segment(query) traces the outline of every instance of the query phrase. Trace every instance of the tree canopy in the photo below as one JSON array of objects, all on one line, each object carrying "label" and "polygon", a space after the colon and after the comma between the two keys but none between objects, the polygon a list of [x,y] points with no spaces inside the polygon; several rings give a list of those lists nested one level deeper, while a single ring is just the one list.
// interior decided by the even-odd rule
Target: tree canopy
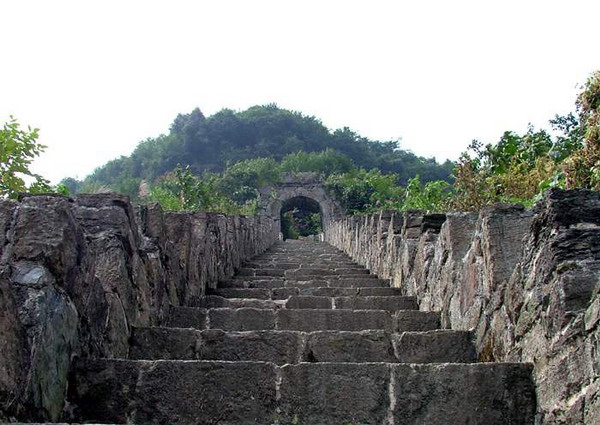
[{"label": "tree canopy", "polygon": [[[348,170],[351,164],[368,169],[376,168],[385,173],[397,173],[400,183],[405,183],[416,174],[420,174],[424,180],[450,180],[453,163],[438,164],[435,160],[422,158],[400,148],[397,141],[372,141],[347,128],[330,131],[317,118],[281,108],[274,104],[255,106],[240,112],[224,109],[207,118],[199,109],[176,116],[167,134],[141,141],[131,155],[112,160],[97,169],[74,188],[80,190],[93,185],[101,185],[133,196],[141,180],[151,181],[171,171],[179,164],[198,176],[205,172],[223,172],[231,164],[254,158],[270,158],[280,162],[285,156],[288,168],[297,170],[304,158],[286,157],[291,154],[304,155],[316,152],[329,151],[329,156],[342,155],[333,167],[338,171]],[[74,186],[70,179],[69,185]]]},{"label": "tree canopy", "polygon": [[[215,211],[252,213],[258,204],[259,189],[281,180],[284,173],[312,172],[321,175],[326,186],[340,201],[349,214],[374,212],[381,209],[472,210],[497,202],[519,202],[531,206],[549,187],[600,189],[600,70],[589,77],[577,99],[575,112],[550,119],[551,130],[537,129],[530,125],[526,132],[506,131],[495,144],[474,140],[456,163],[437,164],[434,159],[425,159],[400,149],[396,141],[377,142],[367,139],[347,128],[329,131],[318,119],[272,105],[256,106],[240,112],[226,109],[206,118],[199,109],[176,117],[168,134],[142,141],[131,155],[111,161],[99,168],[83,182],[84,188],[106,187],[137,198],[141,181],[150,188],[150,199],[158,200],[171,209],[204,209]],[[82,183],[69,178],[65,184],[80,190]]]},{"label": "tree canopy", "polygon": [[0,131],[0,198],[3,197],[15,198],[20,192],[37,192],[50,190],[49,182],[39,175],[32,172],[30,169],[31,162],[45,150],[45,146],[38,142],[39,130],[30,128],[23,130],[17,120],[11,117],[9,121],[5,123]]}]

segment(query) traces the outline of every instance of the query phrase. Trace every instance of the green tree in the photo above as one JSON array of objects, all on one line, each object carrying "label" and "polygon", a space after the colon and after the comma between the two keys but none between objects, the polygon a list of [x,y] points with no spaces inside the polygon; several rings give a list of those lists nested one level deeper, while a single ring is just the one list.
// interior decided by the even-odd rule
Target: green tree
[{"label": "green tree", "polygon": [[430,212],[440,212],[448,208],[448,203],[452,195],[451,186],[447,181],[432,181],[422,184],[419,174],[409,181],[405,189],[405,193],[402,208],[402,210],[420,209]]},{"label": "green tree", "polygon": [[600,190],[600,70],[593,73],[588,79],[581,92],[578,97],[576,104],[579,117],[580,128],[583,135],[583,146],[579,149],[565,161],[566,186],[570,188],[579,187],[591,188],[596,190]]},{"label": "green tree", "polygon": [[282,171],[295,173],[302,172],[315,172],[323,176],[327,176],[336,173],[343,173],[351,171],[354,167],[352,160],[347,156],[331,149],[317,152],[305,152],[301,151],[291,154],[285,156],[281,163],[281,167]]},{"label": "green tree", "polygon": [[400,209],[402,206],[403,194],[403,188],[397,184],[398,176],[394,174],[384,174],[380,171],[376,169],[369,170],[359,169],[359,170],[341,174],[334,174],[328,177],[325,182],[326,186],[343,206],[348,214],[366,213],[386,209]]},{"label": "green tree", "polygon": [[[130,156],[115,159],[100,167],[84,180],[86,184],[96,182],[116,190],[120,188],[119,182],[128,179],[141,179],[152,181],[173,169],[179,163],[190,168],[195,175],[201,175],[204,171],[221,172],[227,169],[226,165],[257,158],[272,158],[279,162],[289,154],[331,151],[328,158],[333,160],[333,154],[344,155],[357,166],[367,169],[377,168],[384,172],[397,174],[400,183],[404,184],[418,172],[424,181],[435,180],[450,180],[453,163],[438,164],[435,160],[422,158],[401,149],[396,141],[374,141],[359,135],[348,128],[331,131],[317,118],[281,108],[274,104],[254,106],[240,112],[224,109],[206,118],[198,108],[187,114],[181,114],[176,117],[167,134],[141,141]],[[325,167],[324,173],[346,171],[347,161],[341,160],[336,164],[317,163],[320,172]],[[309,166],[302,162],[288,165],[293,168]],[[316,164],[313,157],[309,162]]]},{"label": "green tree", "polygon": [[[0,197],[5,197],[14,198],[21,192],[42,192],[51,191],[52,189],[48,181],[41,176],[32,172],[30,169],[31,162],[44,151],[45,146],[38,142],[39,130],[30,128],[26,130],[21,129],[20,124],[11,116],[9,121],[5,123],[0,131]],[[31,178],[32,182],[28,185],[26,180]]]},{"label": "green tree", "polygon": [[280,166],[273,158],[256,158],[241,161],[229,166],[215,183],[215,187],[218,192],[223,194],[239,204],[243,204],[257,198],[260,188],[271,185],[280,180],[281,175]]},{"label": "green tree", "polygon": [[201,178],[193,174],[188,166],[184,168],[179,165],[171,172],[160,179],[152,186],[147,200],[159,202],[165,210],[186,211],[203,210],[201,211],[251,215],[255,213],[258,205],[257,199],[249,200],[241,205],[236,203],[230,198],[217,191],[218,175],[207,173]]},{"label": "green tree", "polygon": [[549,187],[563,185],[560,163],[573,148],[573,141],[558,137],[554,139],[546,130],[535,130],[531,125],[525,134],[520,135],[511,131],[506,131],[497,143],[484,145],[477,141],[473,141],[466,152],[462,154],[455,169],[454,197],[451,203],[454,208],[465,210],[477,209],[485,205],[500,202],[517,202],[530,205]]},{"label": "green tree", "polygon": [[66,187],[70,194],[74,194],[79,193],[82,185],[82,182],[74,178],[68,177],[67,178],[63,178],[59,184],[65,187]]}]

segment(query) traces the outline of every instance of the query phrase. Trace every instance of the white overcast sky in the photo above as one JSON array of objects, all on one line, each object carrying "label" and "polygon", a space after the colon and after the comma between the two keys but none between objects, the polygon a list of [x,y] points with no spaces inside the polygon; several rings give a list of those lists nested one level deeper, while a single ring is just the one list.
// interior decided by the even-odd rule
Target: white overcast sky
[{"label": "white overcast sky", "polygon": [[347,126],[372,139],[389,140],[401,138],[401,146],[423,156],[456,159],[474,137],[487,142],[496,142],[504,130],[524,131],[529,122],[543,127],[554,114],[572,111],[578,87],[600,64],[600,0],[406,1],[261,0],[165,1],[59,1],[0,0],[0,122],[13,115],[23,124],[41,128],[40,139],[49,148],[35,164],[35,170],[55,182],[66,176],[83,177],[110,159],[129,154],[140,140],[166,133],[177,113],[187,113],[197,106],[208,116],[225,107],[241,110],[253,105],[271,103],[318,117],[331,129]]}]

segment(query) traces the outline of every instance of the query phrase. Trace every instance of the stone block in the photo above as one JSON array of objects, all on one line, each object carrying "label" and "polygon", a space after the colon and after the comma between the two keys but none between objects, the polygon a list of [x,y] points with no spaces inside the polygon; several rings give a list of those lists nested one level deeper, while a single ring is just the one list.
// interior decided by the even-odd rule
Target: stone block
[{"label": "stone block", "polygon": [[360,278],[344,277],[330,281],[328,286],[333,287],[350,287],[354,288],[359,287],[389,287],[389,282],[377,278],[366,275]]},{"label": "stone block", "polygon": [[251,297],[247,298],[228,298],[212,295],[207,295],[205,296],[198,297],[191,302],[191,306],[201,308],[246,308],[271,309],[280,308],[280,305],[271,300],[257,299]]},{"label": "stone block", "polygon": [[225,425],[261,424],[270,425],[275,420],[276,377],[274,364],[258,362],[157,361],[153,362],[104,360],[87,360],[75,370],[70,391],[70,398],[75,414],[74,420],[105,422],[152,424],[176,423],[181,424],[208,424],[217,423]]},{"label": "stone block", "polygon": [[465,331],[437,330],[424,332],[404,332],[400,334],[393,334],[392,340],[398,361],[404,363],[470,363],[478,361],[471,332]]},{"label": "stone block", "polygon": [[268,361],[276,364],[297,363],[301,357],[303,334],[293,331],[262,331],[226,332],[217,329],[211,330],[180,329],[153,327],[151,328],[134,328],[131,340],[131,346],[129,358],[133,360],[211,360],[234,361]]},{"label": "stone block", "polygon": [[414,424],[443,425],[451,424],[520,425],[533,425],[536,409],[535,392],[531,376],[532,366],[523,364],[447,364],[431,365],[399,364],[391,366],[392,393],[394,398],[392,413],[396,424]]},{"label": "stone block", "polygon": [[336,287],[310,287],[306,288],[300,288],[300,295],[309,296],[323,296],[327,297],[344,296],[351,296],[358,295],[361,289],[357,288],[352,288],[344,287],[346,288]]},{"label": "stone block", "polygon": [[351,276],[364,277],[364,275],[369,275],[369,271],[363,268],[335,268],[334,270],[336,275],[343,276]]},{"label": "stone block", "polygon": [[350,424],[381,424],[386,423],[389,405],[388,391],[389,383],[389,366],[384,364],[344,364],[326,363],[324,364],[310,364],[286,365],[281,368],[281,378],[279,406],[283,423],[331,425]]},{"label": "stone block", "polygon": [[246,287],[251,288],[262,288],[271,289],[285,286],[284,280],[275,278],[267,279],[263,277],[255,280],[248,281],[245,283]]},{"label": "stone block", "polygon": [[408,310],[394,312],[394,323],[395,327],[394,330],[398,332],[413,331],[425,331],[437,329],[440,327],[440,318],[439,313],[435,312],[414,311]]},{"label": "stone block", "polygon": [[308,333],[306,339],[306,348],[303,357],[305,362],[396,362],[390,333],[383,331],[372,331],[367,331],[354,332],[342,331],[324,331]]},{"label": "stone block", "polygon": [[145,327],[133,327],[130,342],[129,359],[134,360],[157,360],[162,359],[166,360],[179,359],[196,359],[196,346],[200,331],[195,329],[185,328]]},{"label": "stone block", "polygon": [[299,361],[302,344],[302,336],[299,332],[283,331],[258,331],[236,332],[225,332],[218,330],[201,331],[196,347],[197,358],[204,360],[241,361],[264,361],[282,365],[288,363],[295,363]]},{"label": "stone block", "polygon": [[171,308],[167,322],[169,327],[180,328],[184,328],[207,329],[207,321],[208,313],[206,309],[187,307],[171,307]]},{"label": "stone block", "polygon": [[258,277],[260,276],[271,277],[283,277],[287,270],[286,269],[276,268],[264,268],[262,269],[255,269],[255,273],[254,275]]},{"label": "stone block", "polygon": [[136,391],[136,385],[140,371],[144,366],[144,362],[120,360],[106,360],[80,359],[73,363],[68,386],[68,397],[70,405],[70,412],[66,420],[75,421],[93,421],[101,423],[127,423],[131,411],[135,402]]},{"label": "stone block", "polygon": [[296,309],[298,310],[287,310],[283,309],[276,312],[277,316],[277,329],[284,330],[312,331],[321,330],[333,330],[352,331],[367,330],[371,329],[376,330],[392,330],[394,325],[391,314],[385,311],[369,310],[358,311],[346,310],[322,310],[318,309],[308,310]]},{"label": "stone block", "polygon": [[219,329],[231,331],[266,330],[271,329],[275,329],[275,311],[262,309],[248,308],[230,309],[224,308],[222,309],[212,309],[208,311],[209,316],[208,325],[210,329]]},{"label": "stone block", "polygon": [[285,273],[285,277],[288,279],[303,279],[301,278],[318,279],[324,278],[327,276],[333,276],[337,274],[334,270],[327,268],[320,269],[314,268],[306,268],[308,269],[287,270]]},{"label": "stone block", "polygon": [[229,298],[246,298],[265,299],[265,300],[270,298],[270,293],[269,289],[265,288],[218,288],[211,290],[208,293],[217,295],[222,297]]},{"label": "stone block", "polygon": [[364,309],[383,310],[391,311],[404,310],[417,310],[418,306],[415,297],[397,296],[356,296],[352,297],[338,297],[334,298],[334,302],[335,308],[342,309],[355,309],[360,310]]},{"label": "stone block", "polygon": [[331,309],[333,306],[332,302],[332,298],[328,297],[316,296],[292,296],[288,298],[285,304],[285,308],[290,309]]}]

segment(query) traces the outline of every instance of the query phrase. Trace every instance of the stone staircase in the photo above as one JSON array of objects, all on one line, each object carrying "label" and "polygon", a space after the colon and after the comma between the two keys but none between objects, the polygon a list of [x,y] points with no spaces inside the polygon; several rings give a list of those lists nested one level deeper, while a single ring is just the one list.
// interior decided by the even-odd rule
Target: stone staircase
[{"label": "stone staircase", "polygon": [[77,359],[69,385],[69,420],[81,422],[155,424],[296,424],[301,425],[344,424],[533,424],[536,404],[530,366],[523,364],[478,363],[470,332],[441,330],[438,313],[419,311],[415,298],[400,295],[399,291],[351,261],[343,253],[324,243],[288,241],[278,244],[243,267],[233,279],[221,283],[218,288],[196,301],[195,307],[173,307],[166,327],[138,328],[133,330],[128,359]]}]

